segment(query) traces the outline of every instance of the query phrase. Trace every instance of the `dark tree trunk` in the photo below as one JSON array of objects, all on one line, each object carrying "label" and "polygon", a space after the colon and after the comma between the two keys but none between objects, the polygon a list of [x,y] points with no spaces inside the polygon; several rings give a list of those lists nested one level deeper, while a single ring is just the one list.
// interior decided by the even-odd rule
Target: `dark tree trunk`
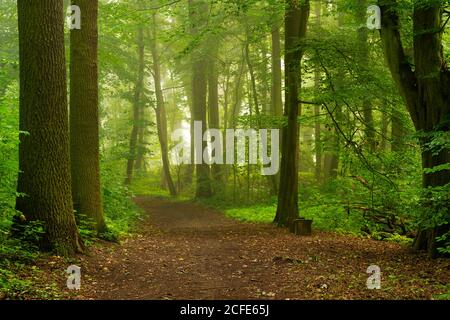
[{"label": "dark tree trunk", "polygon": [[300,106],[298,95],[301,84],[301,62],[303,54],[303,49],[299,41],[305,37],[309,15],[309,0],[299,3],[295,0],[288,0],[286,4],[285,27],[285,58],[286,72],[285,76],[286,82],[285,105],[285,109],[284,113],[288,120],[287,126],[283,128],[282,141],[282,150],[280,180],[277,211],[274,223],[281,227],[289,226],[291,222],[299,217],[298,206],[298,155],[299,133],[298,117],[300,114]]},{"label": "dark tree trunk", "polygon": [[98,0],[73,0],[72,4],[80,7],[82,13],[81,18],[82,29],[71,29],[70,39],[70,138],[72,185],[72,192],[74,208],[78,213],[85,215],[93,221],[96,232],[102,233],[107,230],[104,218],[101,194],[99,152],[99,110],[98,83],[98,60],[97,56],[98,44],[98,29],[97,25],[98,11]]},{"label": "dark tree trunk", "polygon": [[[406,102],[408,110],[416,129],[429,134],[436,130],[443,131],[449,131],[450,103],[449,93],[450,83],[450,73],[443,54],[442,39],[442,16],[445,4],[436,2],[424,3],[416,2],[414,8],[413,20],[414,46],[414,61],[415,67],[414,72],[409,64],[404,51],[400,34],[399,17],[395,7],[398,1],[390,0],[380,3],[382,14],[382,23],[381,36],[386,60],[394,80]],[[436,238],[449,230],[449,223],[437,227],[420,229],[413,247],[418,250],[426,249],[431,257],[435,257],[437,253],[437,246]],[[445,148],[435,155],[424,147],[422,154],[422,166],[425,169],[449,163],[449,150]],[[450,183],[450,169],[423,175],[423,188],[441,186]],[[425,137],[423,143],[427,143],[429,139]]]},{"label": "dark tree trunk", "polygon": [[46,232],[40,245],[43,250],[56,250],[59,254],[68,255],[82,251],[83,248],[77,228],[73,211],[71,188],[69,132],[64,37],[63,2],[50,0],[30,1],[20,0],[18,6],[19,46],[20,68],[20,130],[29,133],[20,135],[18,193],[24,193],[16,201],[16,209],[22,213],[28,221],[42,221]]}]

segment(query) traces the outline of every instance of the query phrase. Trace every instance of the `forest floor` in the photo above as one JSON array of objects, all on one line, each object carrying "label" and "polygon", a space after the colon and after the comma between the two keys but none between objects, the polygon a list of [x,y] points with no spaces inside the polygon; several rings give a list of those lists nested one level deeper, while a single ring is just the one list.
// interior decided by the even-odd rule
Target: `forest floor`
[{"label": "forest floor", "polygon": [[[450,279],[450,261],[445,259],[430,260],[422,254],[413,253],[407,248],[398,244],[333,233],[316,231],[309,237],[299,237],[271,225],[243,223],[227,218],[219,212],[187,202],[174,202],[155,198],[141,197],[136,199],[136,203],[145,210],[147,218],[140,222],[138,232],[125,240],[120,244],[104,242],[90,247],[88,254],[77,258],[76,264],[81,267],[82,277],[81,290],[69,292],[65,285],[67,261],[59,257],[51,257],[38,262],[39,267],[47,271],[53,281],[57,278],[63,299],[315,299],[429,299],[445,291]],[[368,267],[375,264],[382,268],[381,290],[368,290],[366,284]]]}]

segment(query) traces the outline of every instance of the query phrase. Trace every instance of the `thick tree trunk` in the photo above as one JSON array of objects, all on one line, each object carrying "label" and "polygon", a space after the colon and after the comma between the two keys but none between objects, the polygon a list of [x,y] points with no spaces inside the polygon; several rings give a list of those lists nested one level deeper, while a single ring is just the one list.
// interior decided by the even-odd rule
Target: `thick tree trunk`
[{"label": "thick tree trunk", "polygon": [[73,211],[71,188],[69,134],[64,35],[63,2],[50,0],[30,1],[20,0],[18,4],[20,75],[20,130],[29,133],[20,135],[18,193],[26,194],[17,198],[16,209],[26,217],[27,221],[39,221],[43,223],[45,231],[44,238],[40,244],[42,249],[55,249],[59,254],[68,255],[82,251],[83,248],[77,228]]},{"label": "thick tree trunk", "polygon": [[153,14],[152,38],[150,42],[151,53],[153,60],[153,74],[155,86],[155,91],[157,103],[156,110],[156,115],[158,135],[161,149],[164,177],[170,193],[172,196],[176,196],[177,192],[171,176],[168,152],[167,122],[164,99],[161,83],[161,76],[159,54],[157,44],[156,21],[156,14]]},{"label": "thick tree trunk", "polygon": [[98,85],[98,60],[97,56],[98,44],[98,29],[97,25],[98,11],[98,0],[73,0],[72,4],[80,7],[82,13],[81,18],[82,29],[71,29],[70,38],[70,137],[72,187],[72,193],[74,208],[79,214],[86,215],[94,224],[94,229],[101,234],[107,230],[104,218],[101,194],[99,154],[99,108]]},{"label": "thick tree trunk", "polygon": [[[448,94],[450,86],[450,73],[443,54],[441,29],[443,24],[442,17],[444,3],[435,2],[425,3],[415,2],[413,18],[414,48],[414,60],[415,68],[413,72],[406,57],[401,40],[398,14],[395,8],[397,1],[391,0],[381,2],[382,22],[381,36],[386,60],[394,80],[405,100],[409,112],[416,129],[429,134],[435,131],[448,131],[450,127],[449,119],[450,115],[450,99]],[[448,231],[449,223],[437,227],[420,229],[414,244],[415,249],[426,249],[431,257],[435,257],[437,253],[436,237],[441,235]],[[426,169],[449,163],[449,150],[445,148],[435,155],[424,147],[422,154],[422,167]],[[442,186],[450,183],[450,170],[443,170],[423,175],[423,188]],[[424,138],[423,143],[429,142],[429,138]]]},{"label": "thick tree trunk", "polygon": [[128,185],[132,182],[133,172],[137,153],[137,147],[139,128],[141,126],[140,121],[140,112],[142,101],[144,81],[144,72],[145,66],[144,55],[145,51],[144,36],[144,31],[142,26],[139,26],[138,29],[137,39],[138,53],[138,63],[137,78],[135,88],[133,103],[133,125],[129,145],[130,145],[128,158],[127,162],[127,166],[125,184]]},{"label": "thick tree trunk", "polygon": [[285,26],[285,58],[286,72],[285,76],[286,82],[285,105],[285,109],[284,113],[288,120],[287,126],[283,128],[280,182],[277,211],[274,223],[281,227],[289,226],[291,222],[299,217],[298,206],[298,155],[299,133],[298,117],[300,114],[300,106],[298,95],[301,84],[301,62],[303,54],[303,50],[299,42],[306,34],[307,24],[309,16],[309,1],[304,1],[299,3],[295,0],[288,0],[286,5]]}]

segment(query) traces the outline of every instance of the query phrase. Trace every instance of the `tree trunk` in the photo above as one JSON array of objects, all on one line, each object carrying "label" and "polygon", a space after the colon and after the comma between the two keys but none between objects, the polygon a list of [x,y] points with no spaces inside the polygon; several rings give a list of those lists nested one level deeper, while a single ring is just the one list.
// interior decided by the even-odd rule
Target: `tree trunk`
[{"label": "tree trunk", "polygon": [[392,140],[391,151],[396,152],[403,150],[404,142],[405,130],[403,126],[403,122],[401,120],[401,115],[400,111],[394,108],[393,108],[392,112],[391,121],[392,122],[391,129],[391,136]]},{"label": "tree trunk", "polygon": [[[192,61],[192,97],[193,121],[201,122],[202,126],[202,138],[207,128],[206,116],[207,108],[207,58],[202,45],[191,55]],[[201,28],[205,26],[207,19],[205,16],[208,11],[208,3],[203,0],[189,0],[189,8],[192,27],[192,35],[195,37],[200,37]],[[201,159],[197,159],[198,163],[196,165],[196,197],[200,198],[205,197],[210,197],[212,193],[210,177],[210,167]],[[207,143],[202,139],[202,146],[196,146],[196,154],[203,155],[203,151],[207,147]]]},{"label": "tree trunk", "polygon": [[[252,62],[250,56],[250,47],[249,38],[248,34],[247,34],[247,37],[245,45],[245,57],[247,65],[249,71],[250,79],[251,83],[250,84],[252,92],[252,96],[256,115],[260,115],[259,103],[258,99],[258,95],[256,83],[256,79],[254,70]],[[249,32],[247,29],[247,33]]]},{"label": "tree trunk", "polygon": [[150,42],[151,53],[153,60],[153,74],[155,86],[155,91],[157,103],[156,110],[156,115],[158,135],[160,144],[164,176],[171,195],[176,196],[177,192],[171,176],[168,151],[167,123],[164,99],[161,83],[161,73],[160,68],[159,53],[157,45],[156,18],[156,14],[153,14],[152,38]]},{"label": "tree trunk", "polygon": [[[321,133],[320,110],[320,106],[315,104],[314,108],[315,124],[314,128],[315,150],[315,176],[317,181],[321,181],[322,177],[322,150]],[[315,11],[316,21],[316,26],[319,31],[321,27],[321,0],[316,0],[314,7]],[[314,77],[314,84],[316,92],[319,92],[320,88],[320,83],[321,79],[320,74],[320,66],[315,66]]]},{"label": "tree trunk", "polygon": [[298,117],[300,113],[300,106],[298,95],[301,84],[301,62],[303,54],[303,48],[298,42],[305,37],[309,15],[309,0],[299,3],[295,0],[288,0],[286,5],[285,26],[285,50],[286,80],[285,109],[284,113],[288,120],[287,126],[283,128],[280,182],[277,211],[274,223],[281,227],[288,227],[292,221],[299,217],[298,206],[298,155],[299,133]]},{"label": "tree trunk", "polygon": [[74,208],[79,214],[86,215],[94,224],[94,228],[99,234],[107,230],[104,218],[101,194],[99,152],[99,108],[98,85],[98,60],[97,56],[98,44],[98,28],[97,24],[98,14],[98,0],[73,0],[72,4],[80,7],[82,13],[81,18],[82,29],[71,29],[70,36],[70,148],[72,183],[72,193]]},{"label": "tree trunk", "polygon": [[[213,50],[209,58],[208,65],[208,102],[209,128],[214,129],[220,130],[219,107],[219,91],[218,84],[219,74],[217,70],[217,65],[216,61],[217,55],[217,50]],[[221,164],[212,164],[211,169],[212,177],[215,182],[215,188],[219,187],[222,183],[222,179]]]},{"label": "tree trunk", "polygon": [[[408,110],[416,129],[428,134],[438,131],[448,131],[450,127],[450,99],[448,94],[450,86],[450,73],[443,54],[441,29],[443,24],[442,15],[445,4],[436,2],[424,3],[417,2],[414,6],[413,22],[414,44],[414,61],[415,67],[413,71],[406,57],[400,36],[399,17],[395,7],[398,2],[394,0],[381,3],[382,23],[381,36],[385,57],[393,78],[406,102]],[[435,257],[437,253],[437,246],[436,237],[445,234],[449,229],[449,223],[433,228],[426,227],[420,230],[414,244],[415,250],[426,249],[431,257]],[[434,155],[430,150],[423,148],[422,155],[422,167],[426,169],[449,163],[449,150],[444,148]],[[450,183],[450,170],[443,170],[433,173],[423,173],[423,188],[442,186]],[[421,143],[426,144],[431,139],[426,137]]]},{"label": "tree trunk", "polygon": [[139,123],[138,132],[137,137],[138,135],[137,141],[136,154],[135,169],[137,173],[141,172],[143,169],[144,162],[145,146],[145,113],[143,104],[141,103],[139,110],[139,119],[140,119]]},{"label": "tree trunk", "polygon": [[131,134],[130,139],[130,149],[128,157],[127,166],[125,185],[129,185],[131,183],[133,175],[133,171],[136,158],[137,150],[136,151],[137,146],[138,134],[140,125],[140,110],[142,102],[143,91],[144,81],[144,71],[145,67],[144,54],[145,50],[144,39],[144,31],[142,26],[139,26],[138,29],[137,39],[138,53],[138,63],[137,78],[135,88],[133,103],[133,125]]},{"label": "tree trunk", "polygon": [[83,250],[74,215],[71,190],[69,132],[64,35],[63,2],[50,0],[28,1],[18,1],[19,50],[20,68],[20,130],[29,133],[20,135],[19,156],[19,165],[20,169],[17,192],[26,195],[16,198],[16,209],[22,213],[28,221],[41,221],[44,225],[45,233],[40,245],[43,250],[54,250],[63,255],[69,255]]},{"label": "tree trunk", "polygon": [[[340,153],[340,135],[334,124],[328,126],[330,133],[331,137],[326,143],[326,150],[324,156],[324,180],[329,181],[337,178],[338,174],[339,167]],[[336,119],[340,119],[342,116],[342,108],[337,105],[335,115]]]},{"label": "tree trunk", "polygon": [[[363,72],[367,73],[366,69],[369,64],[369,54],[367,41],[368,39],[368,30],[366,26],[366,20],[367,0],[358,0],[357,5],[357,15],[360,26],[358,30],[358,35],[360,55],[360,61],[362,68]],[[366,98],[363,98],[362,105],[363,109],[364,129],[364,134],[367,145],[370,151],[374,152],[376,147],[375,138],[375,134],[373,116],[372,104],[370,100]]]},{"label": "tree trunk", "polygon": [[387,150],[388,142],[388,134],[389,120],[389,116],[386,110],[386,104],[383,104],[384,107],[382,113],[382,121],[381,132],[382,134],[380,146],[380,150],[381,152],[385,152]]},{"label": "tree trunk", "polygon": [[[281,45],[280,28],[275,22],[272,27],[271,37],[272,47],[272,55],[271,60],[272,66],[272,70],[271,103],[271,109],[272,115],[281,118],[283,115],[282,88],[282,80],[281,57]],[[275,175],[270,176],[272,181],[272,192],[275,196],[277,194],[279,189],[280,174],[279,172]],[[282,135],[280,135],[280,144],[281,146]]]}]

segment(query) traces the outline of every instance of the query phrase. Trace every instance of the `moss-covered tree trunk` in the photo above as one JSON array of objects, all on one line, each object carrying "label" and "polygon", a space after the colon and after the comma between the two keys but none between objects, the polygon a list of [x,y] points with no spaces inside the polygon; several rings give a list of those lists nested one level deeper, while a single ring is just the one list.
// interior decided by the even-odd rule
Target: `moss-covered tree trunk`
[{"label": "moss-covered tree trunk", "polygon": [[157,44],[156,14],[153,14],[152,19],[152,28],[150,46],[153,62],[152,67],[155,86],[156,102],[156,115],[158,135],[161,149],[161,154],[163,166],[164,178],[167,185],[172,196],[176,196],[177,192],[171,176],[168,152],[167,122],[165,106],[163,93],[161,85],[161,69],[158,49]]},{"label": "moss-covered tree trunk", "polygon": [[285,108],[284,113],[288,121],[287,126],[283,127],[282,138],[282,148],[280,170],[280,183],[276,216],[274,221],[279,227],[289,226],[291,222],[299,216],[298,207],[298,158],[299,132],[298,117],[300,114],[300,104],[298,96],[301,83],[301,62],[303,54],[303,49],[300,41],[306,34],[307,24],[310,10],[309,1],[304,1],[288,0],[286,3],[285,26],[285,64],[286,68],[285,75],[286,88],[285,97]]},{"label": "moss-covered tree trunk", "polygon": [[23,213],[28,221],[40,221],[44,224],[45,232],[41,245],[42,249],[55,249],[58,253],[67,255],[82,251],[82,245],[74,217],[71,190],[68,111],[64,37],[63,1],[45,0],[36,1],[28,0],[19,0],[18,5],[20,71],[20,130],[28,133],[20,135],[19,162],[20,171],[17,191],[26,195],[17,197],[16,209]]},{"label": "moss-covered tree trunk", "polygon": [[[394,80],[405,101],[416,130],[429,134],[435,131],[448,131],[450,127],[450,73],[443,54],[442,37],[443,15],[444,5],[435,1],[415,2],[413,15],[414,51],[414,71],[408,61],[401,40],[399,18],[397,11],[397,1],[393,0],[378,1],[381,7],[382,19],[381,37],[383,44],[385,57]],[[414,244],[415,249],[426,249],[431,257],[436,256],[438,244],[436,238],[449,230],[449,223],[434,227],[424,227],[419,231]],[[429,148],[423,147],[422,154],[422,167],[426,169],[450,163],[449,150],[444,148],[434,154]],[[423,188],[442,186],[450,183],[450,170],[442,170],[432,173],[423,173]],[[430,141],[430,137],[425,137],[421,143],[425,144]]]},{"label": "moss-covered tree trunk", "polygon": [[72,195],[75,210],[91,219],[97,232],[101,233],[106,231],[106,224],[104,219],[101,194],[99,154],[99,108],[98,85],[98,27],[97,23],[98,15],[98,0],[73,0],[72,4],[81,7],[81,29],[72,29],[70,35],[70,140],[72,184]]}]

